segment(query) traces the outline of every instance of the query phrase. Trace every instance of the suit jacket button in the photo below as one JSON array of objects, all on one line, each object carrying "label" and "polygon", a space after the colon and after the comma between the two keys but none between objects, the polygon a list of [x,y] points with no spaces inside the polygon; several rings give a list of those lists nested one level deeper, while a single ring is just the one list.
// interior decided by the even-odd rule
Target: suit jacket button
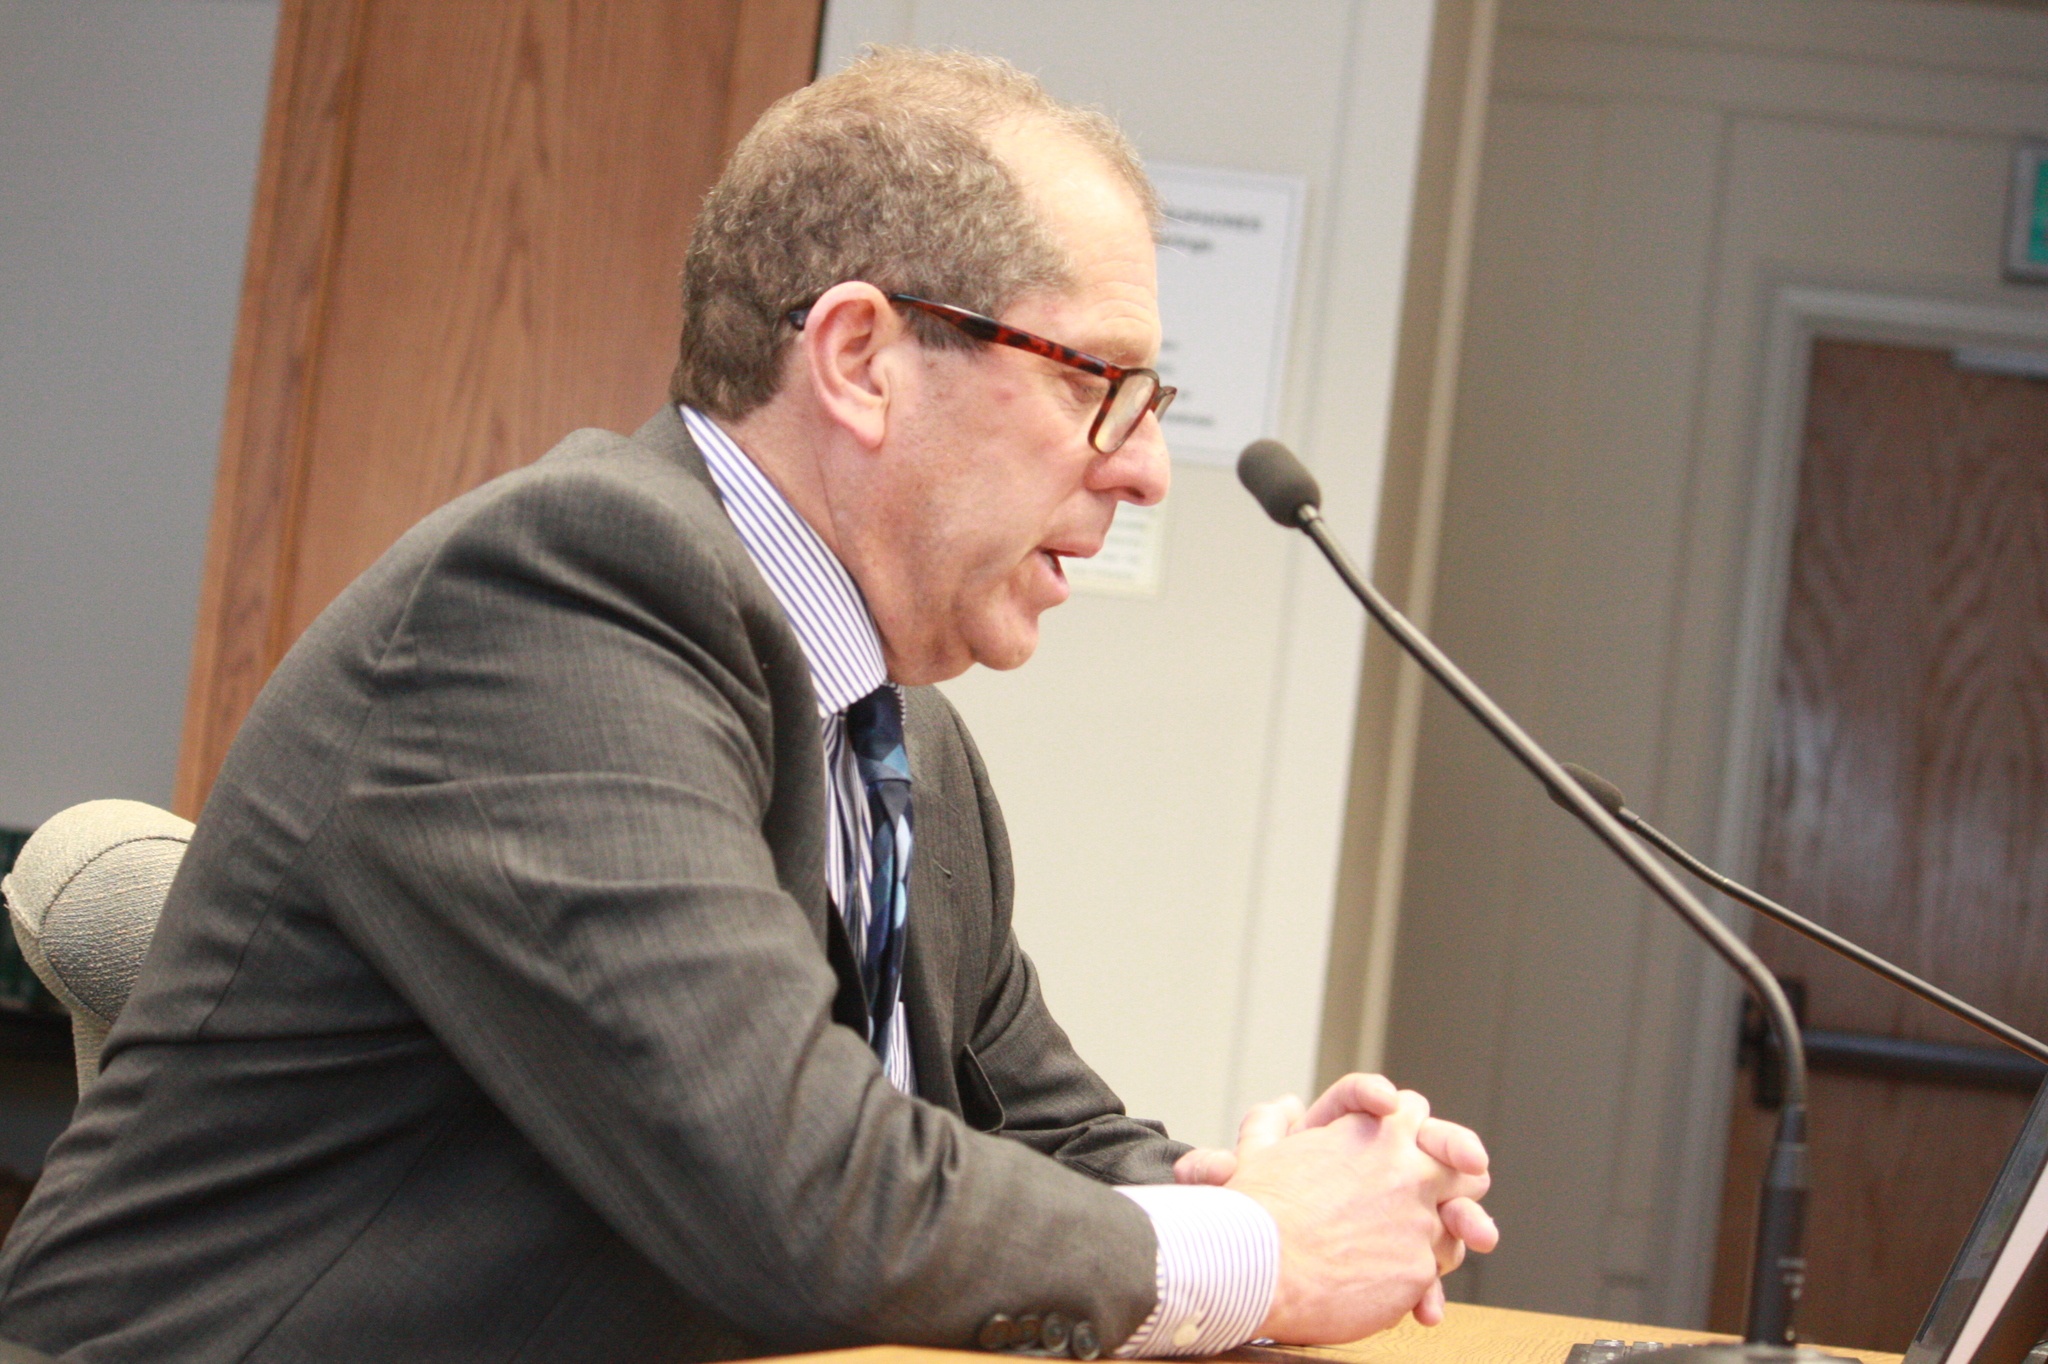
[{"label": "suit jacket button", "polygon": [[1070,1319],[1055,1310],[1045,1314],[1041,1322],[1038,1343],[1042,1350],[1051,1355],[1063,1355],[1067,1352],[1072,1326]]},{"label": "suit jacket button", "polygon": [[1100,1344],[1094,1327],[1089,1319],[1080,1319],[1073,1324],[1068,1341],[1068,1351],[1075,1360],[1092,1361],[1100,1357]]},{"label": "suit jacket button", "polygon": [[1036,1312],[1019,1313],[1015,1320],[1010,1348],[1013,1352],[1030,1351],[1036,1349],[1041,1327],[1041,1315]]},{"label": "suit jacket button", "polygon": [[985,1351],[1000,1351],[1006,1349],[1015,1338],[1014,1323],[1009,1315],[998,1312],[989,1317],[980,1328],[977,1337],[977,1345]]}]

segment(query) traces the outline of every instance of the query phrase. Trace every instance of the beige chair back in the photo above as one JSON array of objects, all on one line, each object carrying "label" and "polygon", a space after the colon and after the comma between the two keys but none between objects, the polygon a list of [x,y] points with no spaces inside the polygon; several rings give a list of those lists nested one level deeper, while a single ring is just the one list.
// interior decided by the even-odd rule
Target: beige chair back
[{"label": "beige chair back", "polygon": [[40,826],[21,849],[10,874],[0,884],[10,920],[25,959],[71,1014],[79,1089],[82,1094],[98,1076],[101,1051],[109,1029],[129,997],[174,876],[195,826],[157,807],[129,800],[97,800],[67,808]]}]

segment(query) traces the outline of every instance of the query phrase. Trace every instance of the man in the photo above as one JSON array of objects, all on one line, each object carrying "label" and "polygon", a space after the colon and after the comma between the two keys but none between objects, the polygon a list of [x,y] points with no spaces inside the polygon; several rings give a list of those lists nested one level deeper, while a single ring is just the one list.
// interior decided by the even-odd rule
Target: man
[{"label": "man", "polygon": [[704,207],[689,252],[677,401],[632,438],[582,431],[537,464],[458,499],[413,530],[307,631],[261,696],[224,767],[97,1081],[0,1256],[0,1334],[86,1359],[694,1360],[871,1341],[1151,1354],[1221,1350],[1254,1335],[1329,1342],[1442,1310],[1438,1275],[1491,1240],[1483,1149],[1378,1078],[1349,1077],[1307,1109],[1288,1101],[1253,1110],[1234,1152],[1190,1152],[1121,1108],[1052,1022],[1010,929],[1008,848],[977,754],[931,681],[1028,658],[1040,613],[1067,595],[1059,560],[1098,549],[1118,500],[1157,501],[1168,474],[1159,428],[1150,190],[1121,136],[997,62],[886,52],[783,102],[748,136]]}]

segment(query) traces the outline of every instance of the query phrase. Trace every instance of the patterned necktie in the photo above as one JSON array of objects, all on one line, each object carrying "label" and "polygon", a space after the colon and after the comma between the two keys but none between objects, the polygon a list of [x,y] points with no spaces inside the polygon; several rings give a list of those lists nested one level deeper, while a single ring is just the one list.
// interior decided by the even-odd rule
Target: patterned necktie
[{"label": "patterned necktie", "polygon": [[[912,841],[911,780],[904,738],[901,698],[895,687],[886,684],[847,708],[845,729],[865,790],[870,821],[867,923],[849,922],[868,1012],[870,1042],[881,1057],[888,1057],[888,1031],[900,995]],[[858,881],[858,851],[849,845],[849,888]]]}]

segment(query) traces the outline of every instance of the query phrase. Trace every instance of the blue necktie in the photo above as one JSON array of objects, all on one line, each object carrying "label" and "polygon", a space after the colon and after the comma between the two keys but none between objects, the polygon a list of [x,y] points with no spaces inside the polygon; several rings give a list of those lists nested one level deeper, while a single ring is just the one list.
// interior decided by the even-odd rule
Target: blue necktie
[{"label": "blue necktie", "polygon": [[[909,871],[912,848],[911,780],[904,738],[901,698],[894,686],[884,685],[847,708],[846,731],[865,790],[870,821],[867,922],[857,923],[857,913],[847,913],[847,925],[859,967],[868,1015],[868,1038],[879,1055],[887,1058],[889,1041],[888,1031],[900,996]],[[858,878],[858,852],[849,845],[849,890]]]}]

